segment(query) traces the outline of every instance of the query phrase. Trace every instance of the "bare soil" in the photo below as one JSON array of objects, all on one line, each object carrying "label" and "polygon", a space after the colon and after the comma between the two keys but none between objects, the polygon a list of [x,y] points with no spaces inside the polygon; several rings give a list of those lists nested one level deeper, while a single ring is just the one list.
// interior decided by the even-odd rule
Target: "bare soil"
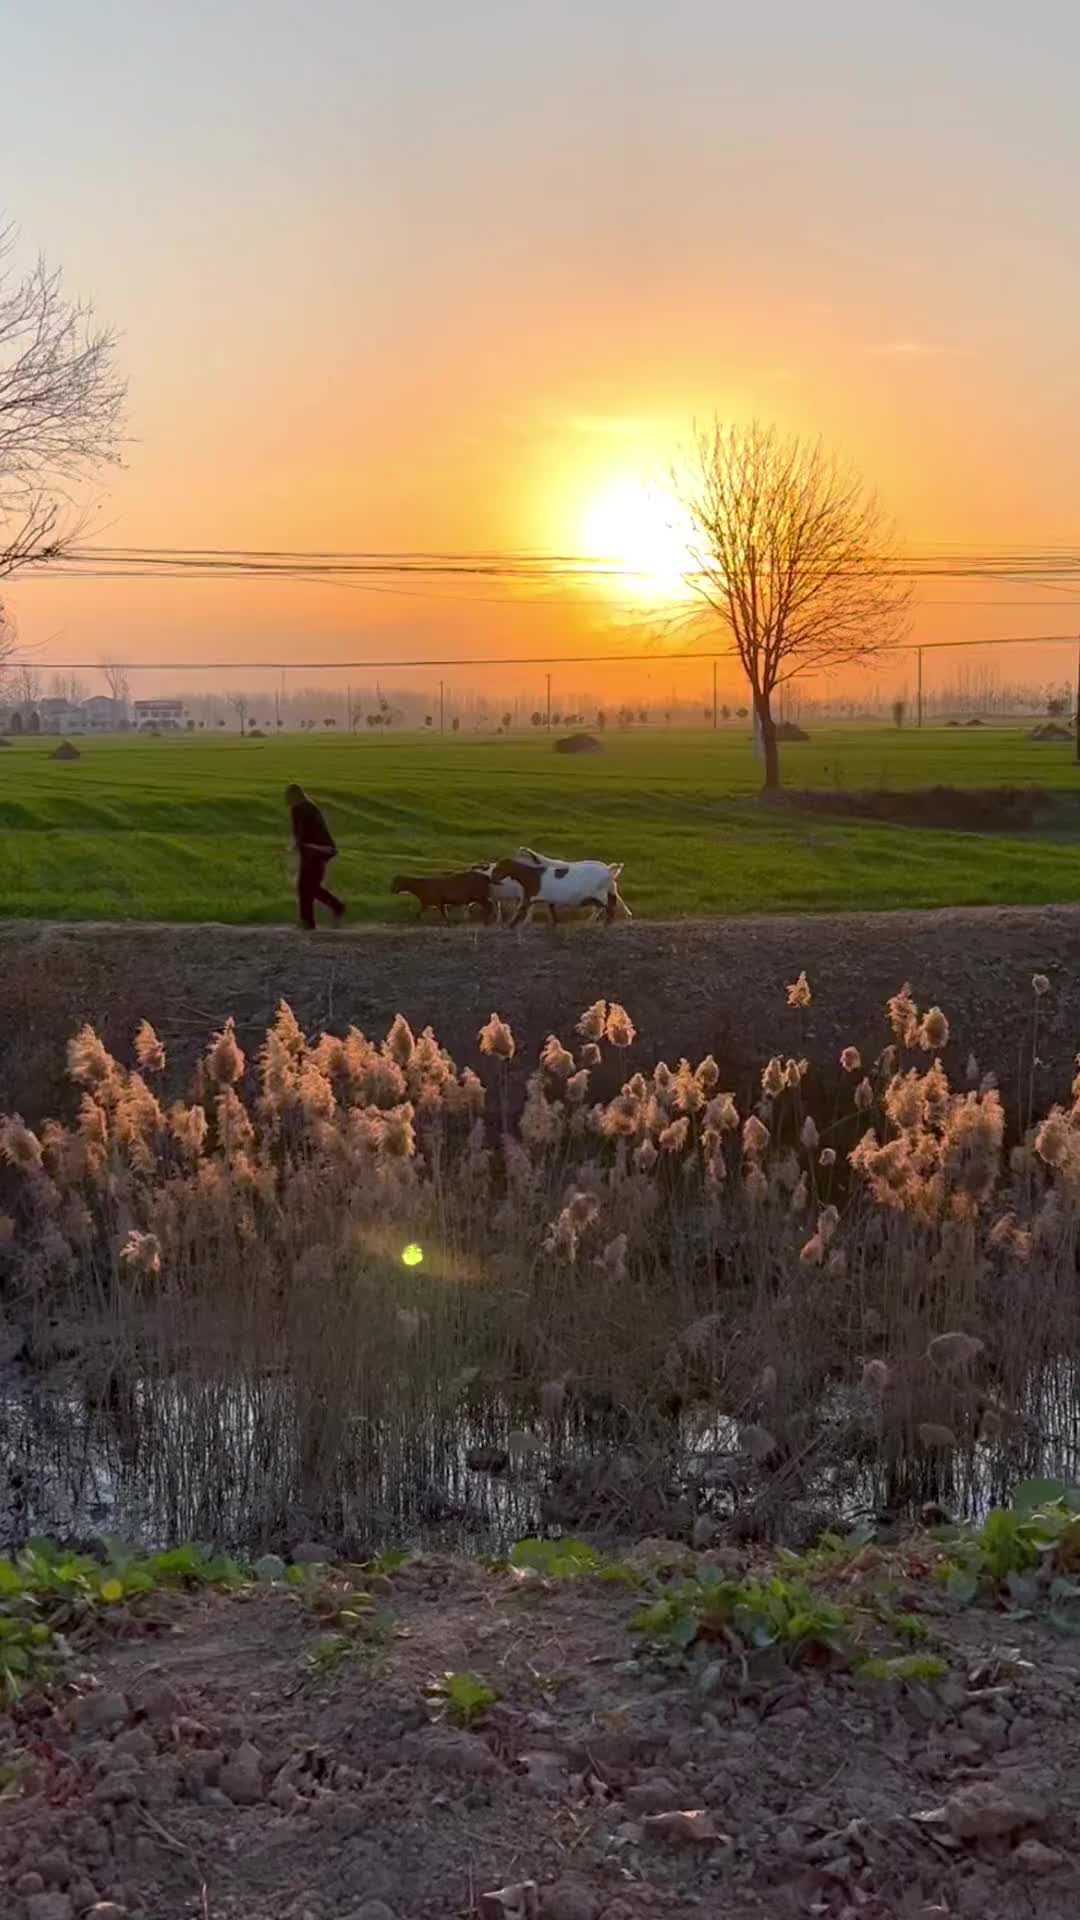
[{"label": "bare soil", "polygon": [[[1037,1620],[979,1609],[948,1616],[918,1540],[885,1555],[872,1547],[828,1584],[856,1618],[884,1578],[907,1608],[921,1611],[949,1674],[931,1684],[869,1681],[847,1668],[787,1668],[757,1680],[739,1655],[719,1641],[709,1686],[644,1659],[628,1628],[641,1596],[591,1579],[549,1584],[429,1556],[372,1581],[382,1629],[334,1665],[310,1661],[321,1634],[308,1603],[283,1588],[139,1601],[114,1609],[111,1639],[95,1624],[77,1654],[88,1671],[49,1698],[28,1695],[0,1724],[0,1758],[9,1784],[0,1805],[0,1870],[9,1920],[74,1920],[104,1898],[108,1913],[176,1920],[442,1920],[539,1915],[541,1920],[635,1920],[696,1912],[713,1920],[793,1920],[804,1915],[893,1920],[976,1914],[983,1920],[1072,1920],[1080,1906],[1080,1732],[1076,1646]],[[427,1692],[445,1671],[478,1675],[499,1695],[469,1730],[453,1727]],[[537,1892],[491,1907],[482,1896],[533,1881]],[[651,1824],[654,1815],[690,1813],[694,1820]],[[686,1558],[686,1549],[659,1546],[660,1559]]]},{"label": "bare soil", "polygon": [[799,812],[864,819],[923,828],[940,828],[954,831],[1016,833],[1040,824],[1075,822],[1077,810],[1072,796],[1051,794],[1038,786],[975,788],[934,785],[915,789],[783,790],[771,798],[771,804]]},{"label": "bare soil", "polygon": [[[842,1047],[853,1042],[871,1057],[885,1041],[883,1003],[906,979],[920,1004],[940,1004],[949,1016],[953,1036],[946,1062],[962,1076],[970,1052],[996,1073],[1007,1096],[1030,1096],[1034,972],[1048,975],[1052,991],[1040,1004],[1035,1109],[1066,1092],[1080,1035],[1080,907],[748,917],[739,920],[491,930],[475,927],[319,932],[262,927],[0,923],[0,1108],[34,1118],[71,1100],[64,1073],[65,1040],[83,1021],[94,1023],[110,1046],[125,1055],[138,1020],[149,1017],[168,1045],[173,1082],[184,1082],[210,1031],[232,1013],[246,1046],[256,1044],[282,995],[308,1030],[356,1023],[370,1033],[384,1031],[399,1010],[418,1028],[430,1023],[460,1062],[473,1058],[478,1028],[496,1008],[514,1027],[522,1080],[549,1030],[568,1035],[581,1010],[600,996],[623,1001],[639,1027],[633,1062],[714,1052],[728,1085],[742,1092],[773,1051],[806,1053],[825,1084]],[[803,967],[809,975],[815,999],[805,1014],[787,1009],[785,987]]]}]

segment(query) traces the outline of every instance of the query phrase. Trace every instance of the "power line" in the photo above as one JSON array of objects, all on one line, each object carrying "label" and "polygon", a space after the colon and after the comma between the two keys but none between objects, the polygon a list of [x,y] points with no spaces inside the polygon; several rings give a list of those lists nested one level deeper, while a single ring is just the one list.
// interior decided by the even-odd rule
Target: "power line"
[{"label": "power line", "polygon": [[[434,669],[465,667],[539,667],[642,662],[671,668],[681,663],[741,658],[735,647],[716,647],[707,649],[562,653],[519,656],[501,655],[355,658],[332,660],[253,660],[117,661],[110,659],[108,665],[121,672],[240,671],[257,672]],[[1077,644],[1077,633],[1012,636],[939,641],[903,641],[882,650],[878,658],[886,659],[896,654],[976,647],[1030,645]],[[99,661],[80,660],[62,661],[43,659],[34,663],[43,669],[88,670],[101,666]]]}]

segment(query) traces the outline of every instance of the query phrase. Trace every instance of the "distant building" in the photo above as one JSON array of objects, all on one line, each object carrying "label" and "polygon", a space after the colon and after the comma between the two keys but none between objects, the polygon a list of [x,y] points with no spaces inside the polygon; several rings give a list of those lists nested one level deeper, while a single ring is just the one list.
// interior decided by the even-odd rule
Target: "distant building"
[{"label": "distant building", "polygon": [[89,731],[102,732],[116,731],[126,720],[126,701],[114,700],[111,696],[98,694],[90,697],[81,703],[85,726]]},{"label": "distant building", "polygon": [[133,703],[136,726],[140,729],[181,729],[187,720],[184,704],[181,700],[169,699],[153,699],[149,700],[137,700]]},{"label": "distant building", "polygon": [[84,733],[87,729],[87,721],[81,706],[72,702],[65,696],[47,696],[35,703],[40,717],[40,729],[42,733],[51,734]]}]

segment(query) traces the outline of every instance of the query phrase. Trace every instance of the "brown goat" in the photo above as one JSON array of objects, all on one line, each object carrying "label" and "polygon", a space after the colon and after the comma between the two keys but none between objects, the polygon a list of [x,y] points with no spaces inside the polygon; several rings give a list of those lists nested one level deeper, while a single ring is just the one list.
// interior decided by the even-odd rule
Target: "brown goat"
[{"label": "brown goat", "polygon": [[[491,872],[492,881],[497,882],[509,879],[516,882],[522,890],[522,901],[510,923],[512,928],[520,924],[527,916],[539,890],[544,870],[541,864],[534,865],[507,858],[496,863]],[[552,925],[558,924],[554,906],[548,906]]]},{"label": "brown goat", "polygon": [[489,875],[471,869],[462,872],[424,877],[396,876],[392,883],[392,893],[412,893],[419,903],[420,915],[428,908],[438,909],[444,921],[450,921],[446,907],[480,905],[485,923],[495,920],[496,912],[492,897],[492,881]]}]

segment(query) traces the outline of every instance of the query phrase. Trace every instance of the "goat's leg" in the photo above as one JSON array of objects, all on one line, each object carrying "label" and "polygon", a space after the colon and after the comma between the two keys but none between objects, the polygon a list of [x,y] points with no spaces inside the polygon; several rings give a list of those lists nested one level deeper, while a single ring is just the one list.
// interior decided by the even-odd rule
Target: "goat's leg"
[{"label": "goat's leg", "polygon": [[548,904],[551,923],[553,927],[558,925],[556,908],[554,904],[549,902]]}]

